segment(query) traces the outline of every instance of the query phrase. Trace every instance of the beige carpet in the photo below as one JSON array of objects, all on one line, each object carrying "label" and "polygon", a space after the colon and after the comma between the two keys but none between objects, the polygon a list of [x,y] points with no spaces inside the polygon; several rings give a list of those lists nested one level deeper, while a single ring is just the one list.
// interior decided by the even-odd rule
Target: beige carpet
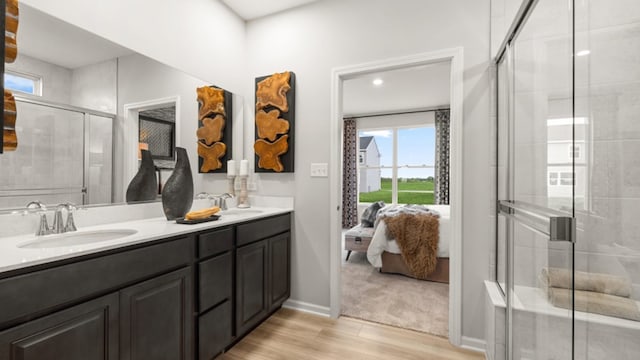
[{"label": "beige carpet", "polygon": [[435,282],[417,280],[400,275],[384,274],[379,272],[369,264],[366,258],[366,253],[353,252],[348,262],[342,261],[342,315],[423,332],[445,337],[448,337],[448,321],[449,285]]}]

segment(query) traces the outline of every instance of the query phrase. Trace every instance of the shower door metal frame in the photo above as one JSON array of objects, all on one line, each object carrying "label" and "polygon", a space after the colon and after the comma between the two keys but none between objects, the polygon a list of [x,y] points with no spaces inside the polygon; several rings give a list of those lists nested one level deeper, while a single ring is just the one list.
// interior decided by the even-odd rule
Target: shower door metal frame
[{"label": "shower door metal frame", "polygon": [[[574,182],[572,188],[572,211],[569,217],[567,213],[512,200],[500,199],[500,142],[499,137],[501,133],[499,118],[500,114],[499,95],[501,90],[500,85],[499,66],[504,62],[506,66],[506,76],[507,126],[506,133],[508,137],[506,167],[506,189],[509,199],[514,199],[513,186],[514,182],[513,173],[510,169],[514,169],[514,140],[515,130],[512,126],[511,120],[515,118],[514,93],[514,85],[515,77],[513,57],[513,44],[540,0],[523,0],[514,20],[494,59],[495,74],[496,138],[496,208],[495,212],[496,262],[495,281],[498,282],[498,266],[499,216],[502,215],[517,222],[532,231],[549,237],[549,241],[562,241],[571,243],[571,271],[575,274],[575,247],[577,223],[575,216],[575,160],[573,160],[572,170],[574,174]],[[506,234],[505,255],[505,288],[497,287],[502,290],[506,305],[505,314],[505,359],[511,359],[513,352],[513,294],[509,292],[514,291],[514,247],[512,242],[514,229],[511,222],[507,222],[505,230]],[[575,360],[575,303],[574,294],[572,290],[571,325],[571,358]],[[572,116],[575,120],[575,55],[572,66]],[[572,18],[572,53],[575,54],[575,11],[574,0],[569,0],[571,5]],[[575,144],[575,123],[573,127],[572,140]]]},{"label": "shower door metal frame", "polygon": [[[87,204],[89,177],[88,170],[90,163],[90,150],[87,141],[90,132],[89,125],[91,115],[112,119],[112,130],[116,115],[114,114],[55,102],[23,95],[14,95],[16,102],[37,105],[67,111],[77,112],[82,114],[83,140],[83,186],[79,188],[78,187],[66,188],[49,188],[27,189],[0,190],[0,197],[8,197],[30,195],[43,195],[82,194],[83,205]],[[115,149],[112,144],[111,151],[111,158],[113,162]],[[113,195],[113,179],[111,189]],[[113,169],[111,175],[113,177]]]}]

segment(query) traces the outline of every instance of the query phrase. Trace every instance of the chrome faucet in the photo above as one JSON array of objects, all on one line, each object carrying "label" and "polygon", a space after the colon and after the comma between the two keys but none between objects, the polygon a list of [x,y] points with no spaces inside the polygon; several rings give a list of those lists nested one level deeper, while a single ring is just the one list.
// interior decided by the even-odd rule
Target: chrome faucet
[{"label": "chrome faucet", "polygon": [[235,196],[229,193],[224,193],[220,195],[215,198],[219,199],[219,205],[217,206],[220,206],[221,210],[227,210],[228,208],[226,203],[226,199],[233,198]]},{"label": "chrome faucet", "polygon": [[[77,209],[75,205],[71,203],[63,203],[57,205],[54,215],[54,221],[53,225],[52,232],[58,234],[67,232],[76,231],[77,229],[74,223],[73,215],[73,211]],[[67,210],[67,218],[66,225],[63,221],[62,214],[62,210]]]},{"label": "chrome faucet", "polygon": [[[53,226],[50,228],[48,224],[46,212],[47,210],[46,205],[39,201],[32,201],[27,204],[25,214],[32,212],[36,212],[40,217],[40,221],[36,232],[36,236],[41,236],[48,235],[53,233],[58,234],[67,232],[76,231],[77,229],[74,222],[73,213],[77,208],[73,203],[64,203],[57,205],[54,215]],[[62,210],[67,209],[67,219],[65,224],[63,220]]]},{"label": "chrome faucet", "polygon": [[201,192],[196,195],[196,199],[207,199],[211,201],[213,206],[219,206],[221,210],[227,210],[228,208],[226,203],[226,199],[232,198],[234,197],[233,195],[229,193],[225,193],[218,195],[213,195],[205,192]]},{"label": "chrome faucet", "polygon": [[26,206],[28,213],[33,209],[40,215],[40,221],[38,227],[36,231],[36,236],[41,236],[50,234],[51,232],[48,225],[46,213],[47,208],[42,202],[38,201],[30,201]]}]

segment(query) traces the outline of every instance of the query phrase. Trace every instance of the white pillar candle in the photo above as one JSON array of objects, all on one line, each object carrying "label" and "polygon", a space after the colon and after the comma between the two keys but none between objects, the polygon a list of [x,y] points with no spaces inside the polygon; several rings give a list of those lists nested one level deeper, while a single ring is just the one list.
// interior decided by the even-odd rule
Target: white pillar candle
[{"label": "white pillar candle", "polygon": [[230,176],[236,176],[236,171],[235,160],[228,160],[227,163],[227,175]]},{"label": "white pillar candle", "polygon": [[240,171],[239,175],[242,176],[247,176],[248,174],[248,160],[244,159],[240,161]]}]

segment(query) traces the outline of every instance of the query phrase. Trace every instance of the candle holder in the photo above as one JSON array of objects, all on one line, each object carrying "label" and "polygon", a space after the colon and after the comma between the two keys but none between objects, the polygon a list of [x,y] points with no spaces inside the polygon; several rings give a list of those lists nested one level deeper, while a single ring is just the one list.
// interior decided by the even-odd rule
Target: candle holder
[{"label": "candle holder", "polygon": [[236,195],[235,192],[235,175],[227,175],[228,181],[228,193],[234,196]]},{"label": "candle holder", "polygon": [[248,175],[240,175],[241,186],[238,200],[238,204],[237,207],[240,208],[250,208],[250,206],[248,202],[247,181]]}]

